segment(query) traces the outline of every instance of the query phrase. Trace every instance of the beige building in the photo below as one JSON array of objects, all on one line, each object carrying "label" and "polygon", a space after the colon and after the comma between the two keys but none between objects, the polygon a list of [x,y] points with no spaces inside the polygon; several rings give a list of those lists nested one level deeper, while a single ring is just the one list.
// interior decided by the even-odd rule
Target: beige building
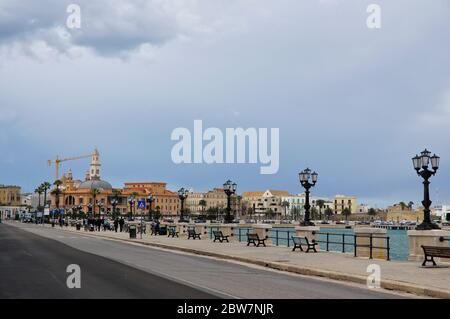
[{"label": "beige building", "polygon": [[0,185],[0,206],[17,206],[21,205],[21,189],[19,186],[5,185]]},{"label": "beige building", "polygon": [[351,214],[359,213],[358,212],[358,205],[357,198],[356,196],[336,195],[335,194],[334,203],[334,210],[335,214],[342,214],[343,210],[346,208],[350,209]]},{"label": "beige building", "polygon": [[[189,193],[186,202],[186,206],[190,211],[191,215],[200,215],[204,214],[211,208],[217,208],[221,211],[227,207],[227,196],[223,188],[215,188],[207,192],[197,192]],[[240,204],[238,200],[236,200],[239,196],[232,196],[231,201],[231,209],[238,214],[240,213]],[[200,205],[203,203],[205,205]]]}]

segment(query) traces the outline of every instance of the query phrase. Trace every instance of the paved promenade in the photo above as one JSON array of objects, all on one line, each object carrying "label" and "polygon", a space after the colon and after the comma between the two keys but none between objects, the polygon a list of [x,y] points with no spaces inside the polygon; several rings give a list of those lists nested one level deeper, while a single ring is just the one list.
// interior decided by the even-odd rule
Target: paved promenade
[{"label": "paved promenade", "polygon": [[381,269],[381,287],[406,292],[414,293],[419,295],[443,298],[450,298],[450,264],[441,262],[438,268],[422,268],[420,262],[400,261],[389,261],[374,259],[370,260],[366,258],[356,258],[349,254],[321,251],[317,253],[292,252],[290,248],[273,246],[263,247],[247,247],[245,243],[234,242],[228,243],[214,243],[204,235],[202,240],[188,240],[184,238],[169,238],[165,236],[149,236],[144,234],[141,240],[137,234],[137,239],[129,239],[129,233],[101,232],[93,232],[77,231],[73,228],[63,227],[64,231],[81,233],[87,236],[94,236],[143,244],[151,246],[192,253],[208,256],[250,263],[275,269],[293,272],[305,275],[319,276],[337,280],[365,284],[368,277],[367,266],[371,264],[378,264]]}]

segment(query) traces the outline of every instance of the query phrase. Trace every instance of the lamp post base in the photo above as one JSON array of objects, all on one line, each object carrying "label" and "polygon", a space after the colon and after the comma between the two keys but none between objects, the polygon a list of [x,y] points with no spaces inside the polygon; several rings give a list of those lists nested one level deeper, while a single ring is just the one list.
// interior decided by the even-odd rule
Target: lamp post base
[{"label": "lamp post base", "polygon": [[315,224],[313,222],[309,221],[302,221],[301,223],[300,221],[300,226],[315,226]]},{"label": "lamp post base", "polygon": [[426,230],[441,229],[437,224],[430,222],[423,222],[414,229],[419,230]]}]

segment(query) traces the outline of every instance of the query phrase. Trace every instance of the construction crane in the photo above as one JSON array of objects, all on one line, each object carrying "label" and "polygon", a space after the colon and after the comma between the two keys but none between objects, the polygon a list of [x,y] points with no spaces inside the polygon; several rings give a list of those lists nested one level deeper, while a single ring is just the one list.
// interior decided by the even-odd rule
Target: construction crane
[{"label": "construction crane", "polygon": [[56,175],[55,173],[56,179],[54,180],[58,180],[59,178],[59,164],[63,162],[74,160],[77,160],[90,157],[93,155],[91,153],[90,155],[86,155],[74,157],[72,157],[61,159],[57,155],[55,160],[48,160],[48,164],[50,167],[52,163],[54,163],[56,168]]}]

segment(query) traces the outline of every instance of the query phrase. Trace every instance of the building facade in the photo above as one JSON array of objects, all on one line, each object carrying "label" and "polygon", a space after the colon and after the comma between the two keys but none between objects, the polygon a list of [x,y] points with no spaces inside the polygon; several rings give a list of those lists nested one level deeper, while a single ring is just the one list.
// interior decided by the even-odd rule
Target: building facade
[{"label": "building facade", "polygon": [[0,206],[20,206],[21,204],[21,189],[19,186],[9,185],[0,185]]},{"label": "building facade", "polygon": [[336,195],[334,199],[334,210],[335,214],[342,214],[343,210],[347,208],[349,209],[351,214],[354,214],[358,212],[358,205],[357,198],[356,196]]},{"label": "building facade", "polygon": [[134,215],[147,214],[149,209],[147,204],[145,209],[138,209],[138,201],[142,200],[146,201],[147,195],[152,194],[154,198],[151,209],[154,211],[158,211],[164,216],[177,216],[180,207],[178,196],[176,193],[166,189],[166,183],[160,182],[126,182],[123,188],[113,188],[110,183],[101,179],[100,160],[99,150],[95,150],[91,162],[90,167],[86,174],[84,181],[74,179],[71,170],[61,178],[60,195],[56,196],[53,191],[51,194],[51,209],[59,208],[69,213],[82,211],[87,214],[100,215],[107,215],[113,213],[113,201],[117,200],[116,210],[119,214],[124,215],[131,213]]},{"label": "building facade", "polygon": [[256,217],[263,217],[280,219],[282,217],[286,214],[286,210],[283,204],[283,199],[289,196],[289,192],[284,190],[277,190],[269,189],[263,192],[244,192],[242,195],[242,200],[246,206],[253,210],[252,214]]}]

